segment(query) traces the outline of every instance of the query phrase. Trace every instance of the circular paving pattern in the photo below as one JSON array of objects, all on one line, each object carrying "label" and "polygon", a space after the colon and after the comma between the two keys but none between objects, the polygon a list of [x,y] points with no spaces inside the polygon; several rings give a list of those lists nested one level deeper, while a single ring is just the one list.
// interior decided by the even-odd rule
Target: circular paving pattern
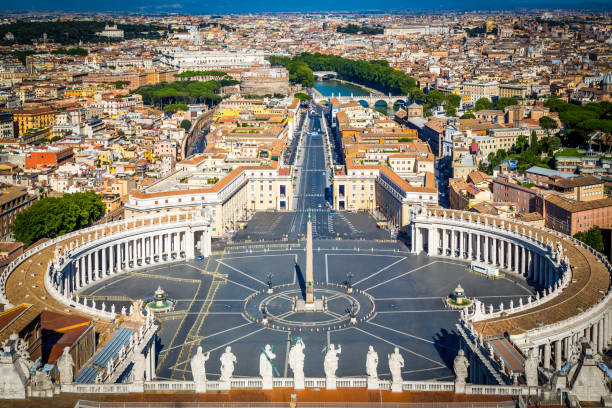
[{"label": "circular paving pattern", "polygon": [[[388,242],[315,240],[314,245],[313,273],[315,298],[327,297],[327,310],[319,312],[295,312],[292,307],[295,298],[302,300],[304,295],[304,274],[301,268],[306,264],[304,248],[281,245],[266,247],[253,245],[232,247],[208,259],[145,267],[136,272],[117,275],[82,290],[81,296],[116,304],[115,308],[129,307],[129,301],[149,297],[160,286],[176,303],[173,311],[155,316],[160,327],[156,373],[159,379],[191,381],[190,360],[199,346],[211,354],[206,369],[208,378],[217,379],[220,372],[219,358],[228,345],[238,360],[234,375],[247,377],[258,376],[259,349],[267,344],[275,347],[275,365],[282,377],[291,376],[287,355],[290,346],[297,336],[306,344],[305,374],[309,377],[323,377],[324,350],[330,344],[343,346],[338,369],[338,376],[365,377],[365,355],[371,344],[380,355],[379,376],[386,379],[390,377],[387,357],[397,346],[405,359],[404,379],[414,381],[453,379],[452,363],[460,343],[456,328],[459,312],[448,307],[445,300],[460,283],[469,297],[476,297],[487,304],[523,300],[534,292],[524,281],[512,276],[492,281],[466,270],[467,263],[441,258],[410,254],[402,244]],[[348,294],[345,282],[352,276],[353,293]],[[352,324],[348,311],[354,305],[356,322]],[[261,323],[264,304],[268,321],[267,326]],[[273,287],[272,293],[268,293],[270,274]]]},{"label": "circular paving pattern", "polygon": [[[270,294],[267,288],[256,292],[245,299],[244,310],[245,317],[254,322],[267,326],[272,329],[297,332],[306,331],[315,332],[341,329],[357,325],[368,320],[374,316],[375,304],[373,297],[360,289],[353,289],[350,294],[346,285],[331,283],[327,284],[316,282],[314,286],[314,296],[327,306],[324,311],[302,311],[296,310],[296,302],[305,298],[304,287],[297,284],[289,284],[274,286]],[[268,323],[264,323],[264,313]]]}]

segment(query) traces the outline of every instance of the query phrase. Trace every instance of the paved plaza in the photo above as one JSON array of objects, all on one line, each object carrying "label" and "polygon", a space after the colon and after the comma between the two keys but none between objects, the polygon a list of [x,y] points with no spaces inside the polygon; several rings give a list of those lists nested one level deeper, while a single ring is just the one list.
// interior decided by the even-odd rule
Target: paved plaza
[{"label": "paved plaza", "polygon": [[[198,345],[211,352],[207,367],[208,378],[215,379],[219,374],[219,357],[228,344],[237,357],[236,376],[258,376],[259,349],[267,343],[274,345],[275,365],[280,376],[292,376],[286,358],[291,342],[300,336],[306,345],[305,373],[307,377],[323,377],[323,361],[325,349],[330,343],[342,345],[338,376],[365,377],[365,351],[372,344],[380,356],[379,373],[382,378],[389,378],[387,356],[398,346],[406,362],[403,375],[406,380],[449,380],[453,378],[452,363],[460,343],[455,328],[459,313],[445,308],[444,299],[460,282],[469,297],[476,296],[487,304],[523,300],[533,292],[525,282],[514,276],[491,280],[467,271],[465,263],[410,254],[402,244],[360,240],[356,241],[314,240],[314,264],[315,296],[327,295],[329,302],[328,312],[292,313],[289,299],[302,293],[305,248],[280,243],[271,245],[233,245],[208,259],[152,267],[116,276],[86,289],[81,294],[121,306],[128,305],[130,300],[150,298],[160,285],[176,303],[175,310],[159,317],[161,325],[158,348],[157,375],[159,379],[190,380],[189,362]],[[261,325],[260,305],[268,302],[270,325]],[[349,325],[348,314],[353,301],[359,310],[357,325]],[[349,273],[355,292],[347,296],[345,284]],[[267,295],[269,273],[275,294]],[[255,304],[244,300],[260,296]]]}]

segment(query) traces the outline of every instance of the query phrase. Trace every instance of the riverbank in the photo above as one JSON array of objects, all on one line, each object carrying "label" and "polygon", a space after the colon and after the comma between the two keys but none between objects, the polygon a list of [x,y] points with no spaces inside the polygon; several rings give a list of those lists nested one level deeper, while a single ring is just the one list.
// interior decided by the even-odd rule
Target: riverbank
[{"label": "riverbank", "polygon": [[380,96],[385,96],[385,94],[379,91],[360,84],[348,81],[341,79],[335,78],[335,80],[346,84],[362,88],[366,90],[373,95]]}]

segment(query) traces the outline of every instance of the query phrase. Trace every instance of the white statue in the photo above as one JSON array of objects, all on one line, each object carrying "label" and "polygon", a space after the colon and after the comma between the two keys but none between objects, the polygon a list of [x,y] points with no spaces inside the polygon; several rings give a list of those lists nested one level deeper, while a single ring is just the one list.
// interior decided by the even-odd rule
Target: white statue
[{"label": "white statue", "polygon": [[293,372],[294,378],[294,389],[305,389],[304,380],[304,362],[305,356],[304,352],[305,346],[301,338],[297,338],[296,342],[291,348],[289,352],[288,361],[290,367]]},{"label": "white statue", "polygon": [[145,381],[146,377],[145,372],[146,374],[146,359],[144,353],[137,353],[133,365],[132,370],[133,378],[133,382],[137,383],[141,383]]},{"label": "white statue", "polygon": [[392,392],[402,392],[402,378],[401,373],[404,366],[404,360],[402,356],[399,351],[398,347],[394,347],[394,353],[388,356],[389,367],[392,377]]},{"label": "white statue", "polygon": [[260,355],[259,366],[259,373],[262,378],[263,382],[262,389],[273,389],[273,368],[272,361],[276,356],[273,352],[273,348],[267,343]]},{"label": "white statue", "polygon": [[465,388],[466,378],[468,374],[469,363],[466,357],[463,349],[460,349],[457,355],[454,360],[453,367],[456,377],[455,382],[455,393],[465,393]]},{"label": "white statue", "polygon": [[234,366],[237,361],[236,357],[231,351],[231,347],[227,346],[224,353],[220,357],[221,366],[221,370],[220,381],[221,382],[229,383],[232,377],[234,369]]},{"label": "white statue", "polygon": [[324,371],[327,378],[336,378],[336,372],[338,368],[338,363],[339,359],[338,354],[341,354],[342,350],[341,345],[336,349],[334,344],[330,344],[327,350],[324,361]]},{"label": "white statue", "polygon": [[377,371],[378,361],[378,355],[373,348],[370,344],[366,357],[366,371],[368,383],[367,389],[378,389],[378,376]]},{"label": "white statue", "polygon": [[532,348],[528,351],[528,355],[525,360],[524,367],[526,385],[532,387],[538,387],[538,352],[537,348]]},{"label": "white statue", "polygon": [[192,357],[190,365],[191,365],[191,370],[194,382],[195,382],[195,393],[202,393],[206,392],[206,381],[205,362],[209,359],[210,353],[203,354],[201,346],[198,346],[196,354]]},{"label": "white statue", "polygon": [[60,384],[71,384],[73,381],[73,372],[74,362],[70,353],[70,348],[65,346],[62,355],[58,358],[57,365],[58,370],[60,375]]}]

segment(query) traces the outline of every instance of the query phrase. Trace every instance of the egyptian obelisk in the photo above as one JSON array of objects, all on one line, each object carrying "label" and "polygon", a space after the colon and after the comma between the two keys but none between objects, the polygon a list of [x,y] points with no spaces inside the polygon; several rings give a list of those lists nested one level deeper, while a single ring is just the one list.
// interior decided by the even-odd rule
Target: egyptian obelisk
[{"label": "egyptian obelisk", "polygon": [[312,226],[311,217],[309,212],[307,224],[306,247],[306,276],[305,280],[306,288],[306,293],[305,304],[314,304],[313,269],[313,263],[312,230]]}]

